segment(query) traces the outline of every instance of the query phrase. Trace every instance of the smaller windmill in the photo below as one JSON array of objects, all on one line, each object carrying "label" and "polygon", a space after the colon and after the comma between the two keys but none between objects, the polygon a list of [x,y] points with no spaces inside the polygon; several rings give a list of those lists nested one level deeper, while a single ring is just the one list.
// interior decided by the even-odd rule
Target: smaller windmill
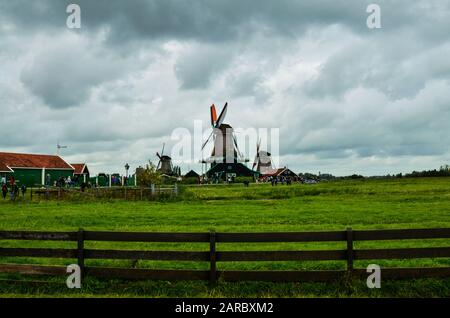
[{"label": "smaller windmill", "polygon": [[262,175],[268,174],[272,173],[274,169],[272,165],[271,154],[270,152],[260,150],[261,143],[261,139],[260,138],[257,144],[257,152],[252,168],[254,170],[256,166],[256,171],[257,171]]},{"label": "smaller windmill", "polygon": [[164,155],[165,143],[163,143],[161,154],[160,154],[157,152],[156,154],[159,159],[159,161],[157,167],[157,171],[163,174],[170,175],[174,174],[173,173],[173,171],[172,160],[170,156]]}]

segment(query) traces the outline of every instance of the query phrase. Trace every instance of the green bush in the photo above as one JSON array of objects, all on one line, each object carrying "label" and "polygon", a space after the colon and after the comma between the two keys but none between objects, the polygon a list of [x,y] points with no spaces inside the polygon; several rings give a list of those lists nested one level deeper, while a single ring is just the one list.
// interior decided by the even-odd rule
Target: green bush
[{"label": "green bush", "polygon": [[252,177],[236,177],[235,179],[235,183],[243,183],[247,181],[250,183],[254,182],[254,178]]},{"label": "green bush", "polygon": [[185,178],[180,182],[183,184],[198,184],[198,178],[196,177],[187,177],[189,178]]}]

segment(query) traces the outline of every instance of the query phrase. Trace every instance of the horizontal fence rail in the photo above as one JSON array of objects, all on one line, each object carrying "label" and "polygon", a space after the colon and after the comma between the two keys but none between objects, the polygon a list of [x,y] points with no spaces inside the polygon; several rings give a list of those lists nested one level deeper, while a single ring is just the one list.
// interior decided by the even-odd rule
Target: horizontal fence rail
[{"label": "horizontal fence rail", "polygon": [[[375,230],[353,230],[349,228],[343,231],[301,232],[233,233],[216,233],[215,231],[194,233],[86,231],[82,229],[74,232],[24,231],[0,231],[0,240],[47,241],[61,241],[76,242],[76,248],[69,249],[55,248],[0,248],[0,257],[17,257],[58,258],[75,260],[80,267],[83,276],[109,278],[165,280],[208,280],[212,283],[216,283],[218,279],[230,281],[328,281],[346,277],[362,278],[367,276],[366,269],[353,268],[353,261],[358,260],[443,258],[450,258],[450,247],[354,249],[354,241],[446,239],[450,238],[450,228]],[[217,262],[252,262],[263,261],[268,262],[291,261],[332,261],[330,260],[345,261],[348,267],[344,270],[217,270]],[[217,243],[282,243],[285,242],[346,242],[346,249],[326,250],[306,250],[236,251],[217,251]],[[209,270],[175,270],[85,266],[85,259],[175,261],[209,262]],[[209,245],[209,251],[126,250],[112,249],[88,249],[83,245],[88,241],[108,242],[189,243],[204,243]],[[450,277],[450,267],[424,267],[420,268],[382,268],[383,278],[405,278]],[[18,273],[34,275],[67,275],[65,266],[51,266],[12,264],[0,264],[0,273]]]}]

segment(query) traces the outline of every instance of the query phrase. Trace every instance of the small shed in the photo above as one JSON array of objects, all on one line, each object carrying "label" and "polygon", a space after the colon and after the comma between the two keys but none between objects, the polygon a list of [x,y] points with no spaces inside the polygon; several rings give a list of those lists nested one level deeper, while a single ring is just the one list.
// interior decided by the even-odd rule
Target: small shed
[{"label": "small shed", "polygon": [[286,167],[282,168],[276,169],[273,171],[272,171],[268,174],[263,175],[262,178],[265,179],[269,178],[270,177],[276,178],[279,177],[288,177],[294,180],[296,180],[298,179],[298,175],[291,170]]},{"label": "small shed", "polygon": [[74,181],[80,184],[84,182],[85,183],[87,183],[89,181],[90,177],[90,173],[86,163],[75,163],[71,164],[74,169]]},{"label": "small shed", "polygon": [[199,174],[193,170],[191,170],[183,177],[186,178],[198,178],[199,176]]}]

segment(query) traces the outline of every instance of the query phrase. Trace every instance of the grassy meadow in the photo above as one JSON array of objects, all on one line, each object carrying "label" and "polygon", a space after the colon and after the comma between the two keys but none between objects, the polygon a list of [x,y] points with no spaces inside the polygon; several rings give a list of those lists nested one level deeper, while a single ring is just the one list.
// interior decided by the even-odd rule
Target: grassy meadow
[{"label": "grassy meadow", "polygon": [[[312,185],[272,186],[268,184],[252,184],[247,188],[240,184],[226,186],[222,185],[181,187],[178,198],[155,201],[134,201],[112,200],[107,201],[79,200],[30,202],[27,198],[12,202],[0,200],[0,230],[22,230],[73,231],[82,228],[86,230],[143,231],[179,231],[187,232],[215,230],[219,232],[299,231],[343,230],[349,227],[356,229],[419,228],[450,227],[450,178],[418,178],[414,179],[360,180],[328,182]],[[397,281],[382,281],[382,289],[369,290],[363,281],[324,283],[273,283],[251,282],[229,283],[221,282],[215,287],[210,287],[207,282],[170,282],[107,280],[87,278],[81,290],[70,290],[65,288],[65,277],[36,277],[2,274],[0,278],[0,297],[123,297],[334,297],[450,297],[450,279],[428,279]],[[262,262],[218,263],[218,269],[345,269],[345,261],[324,261],[320,262]],[[218,244],[217,250],[284,250],[345,248],[345,242],[318,243],[288,243]],[[86,242],[86,248],[160,249],[183,250],[208,250],[208,244]],[[355,242],[355,248],[410,247],[450,246],[450,240],[426,240]],[[191,262],[139,261],[135,266],[139,268],[161,268],[208,269],[208,263]],[[381,266],[450,266],[450,258],[437,259],[376,261]],[[76,247],[74,242],[23,242],[5,240],[0,242],[0,247]],[[47,264],[71,264],[70,260],[2,257],[0,263]],[[87,260],[86,265],[132,266],[132,261]],[[356,261],[354,267],[363,267],[375,261]]]}]

